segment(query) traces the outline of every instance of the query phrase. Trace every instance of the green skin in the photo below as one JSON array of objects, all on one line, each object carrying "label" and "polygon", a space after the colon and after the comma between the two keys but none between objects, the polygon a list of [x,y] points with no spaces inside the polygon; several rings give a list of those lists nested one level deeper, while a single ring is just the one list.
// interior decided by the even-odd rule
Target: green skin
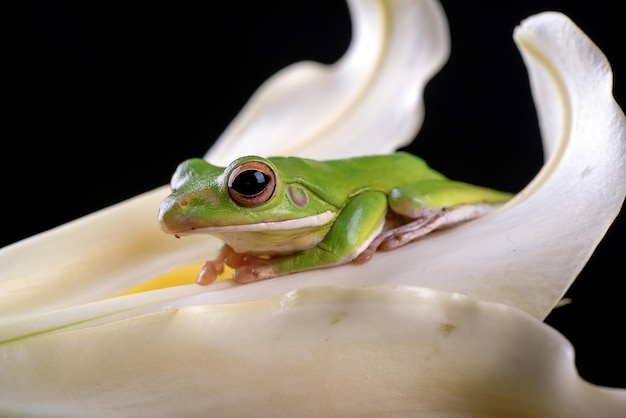
[{"label": "green skin", "polygon": [[[224,264],[234,268],[233,278],[241,284],[306,270],[368,260],[376,250],[391,250],[414,240],[434,230],[450,226],[473,219],[510,199],[512,194],[450,180],[433,170],[421,159],[410,154],[399,152],[391,155],[369,156],[340,160],[320,161],[291,157],[272,157],[267,159],[256,156],[248,156],[237,159],[226,168],[214,166],[202,159],[189,159],[179,165],[171,183],[173,191],[160,205],[159,220],[163,231],[178,236],[193,233],[207,233],[222,239],[226,244],[216,259],[205,263],[197,281],[201,284],[211,283],[223,269]],[[265,174],[258,185],[252,184],[252,191],[235,180],[243,171],[249,177],[259,166]]]}]

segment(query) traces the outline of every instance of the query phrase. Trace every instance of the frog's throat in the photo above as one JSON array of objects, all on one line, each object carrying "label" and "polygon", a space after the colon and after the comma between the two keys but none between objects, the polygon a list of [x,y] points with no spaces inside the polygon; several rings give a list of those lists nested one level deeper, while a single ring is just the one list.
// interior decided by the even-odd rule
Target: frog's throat
[{"label": "frog's throat", "polygon": [[197,228],[179,233],[177,235],[197,234],[217,232],[245,232],[268,231],[293,230],[304,228],[320,227],[329,224],[337,214],[329,210],[318,214],[299,218],[286,220],[233,225],[213,226]]}]

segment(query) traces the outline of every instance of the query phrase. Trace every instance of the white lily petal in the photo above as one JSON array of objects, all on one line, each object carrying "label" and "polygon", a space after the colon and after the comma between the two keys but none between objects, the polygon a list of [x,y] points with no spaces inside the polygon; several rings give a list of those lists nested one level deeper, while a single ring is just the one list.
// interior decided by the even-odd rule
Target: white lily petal
[{"label": "white lily petal", "polygon": [[163,187],[153,191],[4,248],[0,252],[0,317],[50,311],[110,297],[170,270],[172,266],[188,264],[201,260],[209,253],[214,253],[219,241],[208,237],[193,237],[189,240],[176,240],[160,231],[155,217],[161,200],[169,193],[168,188]]},{"label": "white lily petal", "polygon": [[243,155],[295,155],[313,158],[344,158],[359,155],[388,153],[408,144],[420,128],[424,111],[422,96],[425,84],[443,64],[449,55],[449,35],[445,16],[439,3],[431,0],[408,1],[402,0],[348,0],[353,20],[353,32],[351,45],[342,59],[330,66],[309,62],[297,63],[275,74],[255,93],[239,115],[235,118],[205,157],[211,162],[224,165]]},{"label": "white lily petal", "polygon": [[[161,289],[149,292],[141,292],[124,297],[118,297],[56,309],[3,318],[0,318],[0,345],[6,343],[39,335],[82,328],[88,328],[129,318],[137,317],[141,315],[176,308],[170,304],[171,301],[200,293],[204,291],[201,287],[189,285]],[[216,284],[216,288],[227,288],[233,286],[231,281],[221,281]]]},{"label": "white lily petal", "polygon": [[560,334],[531,317],[507,306],[473,300],[460,295],[417,288],[374,288],[364,289],[312,288],[244,304],[191,307],[139,317],[96,328],[47,335],[0,346],[3,372],[0,376],[0,413],[38,416],[89,417],[295,416],[362,416],[365,409],[368,416],[538,417],[621,417],[626,407],[626,390],[595,387],[580,379],[574,370],[572,346]]}]

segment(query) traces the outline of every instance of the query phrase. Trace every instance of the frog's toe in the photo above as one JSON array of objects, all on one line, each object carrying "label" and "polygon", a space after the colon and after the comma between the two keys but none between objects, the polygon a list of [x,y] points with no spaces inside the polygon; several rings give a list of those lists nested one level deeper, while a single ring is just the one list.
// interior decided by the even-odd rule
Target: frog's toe
[{"label": "frog's toe", "polygon": [[224,265],[222,261],[216,260],[206,261],[203,265],[201,270],[198,275],[196,279],[196,283],[202,285],[208,285],[214,282],[217,278],[219,274],[223,273],[224,269]]},{"label": "frog's toe", "polygon": [[276,276],[277,275],[272,267],[273,266],[264,266],[244,265],[234,270],[233,275],[233,280],[240,284],[245,284],[257,281],[268,279]]}]

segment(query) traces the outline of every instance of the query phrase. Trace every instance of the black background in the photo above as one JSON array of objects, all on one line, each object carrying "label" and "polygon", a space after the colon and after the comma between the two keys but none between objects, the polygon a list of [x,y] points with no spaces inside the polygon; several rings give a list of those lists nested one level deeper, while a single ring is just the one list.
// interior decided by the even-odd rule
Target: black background
[{"label": "black background", "polygon": [[[24,14],[15,15],[17,24],[5,56],[5,106],[5,124],[0,161],[4,190],[1,208],[2,228],[0,247],[168,183],[177,163],[186,158],[203,155],[252,93],[266,78],[290,63],[306,59],[332,63],[342,55],[351,39],[348,9],[342,1],[209,2],[189,1],[166,4],[99,1],[57,1],[27,2]],[[442,2],[447,14],[452,36],[452,52],[448,63],[426,88],[426,119],[416,141],[408,148],[450,177],[515,192],[520,190],[541,168],[542,154],[536,119],[524,65],[512,40],[513,28],[525,17],[544,10],[562,10],[606,53],[615,73],[614,95],[622,107],[626,102],[625,27],[618,2],[545,1],[507,2]],[[626,224],[621,214],[568,294],[574,303],[552,313],[547,321],[574,343],[580,375],[593,383],[626,388],[626,344],[624,340],[624,272]]]}]

